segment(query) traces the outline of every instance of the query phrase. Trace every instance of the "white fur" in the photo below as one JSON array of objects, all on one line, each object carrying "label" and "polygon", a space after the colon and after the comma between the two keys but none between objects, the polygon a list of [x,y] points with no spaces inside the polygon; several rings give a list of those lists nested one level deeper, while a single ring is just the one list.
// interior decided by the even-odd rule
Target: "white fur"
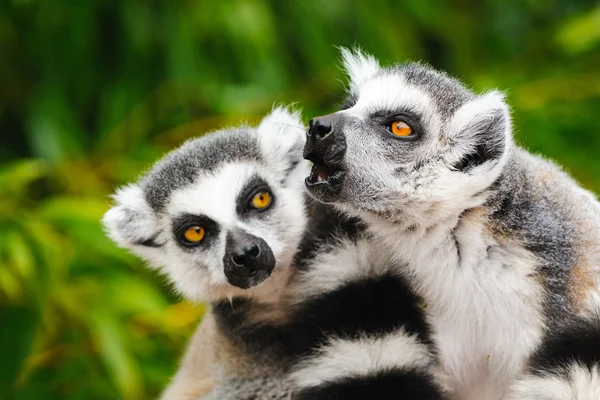
[{"label": "white fur", "polygon": [[[479,129],[499,113],[504,116],[506,122],[506,126],[502,137],[497,139],[505,143],[506,149],[501,160],[496,165],[496,171],[499,171],[505,164],[507,155],[510,153],[507,150],[513,145],[512,134],[512,128],[509,108],[504,101],[504,94],[498,91],[494,90],[480,96],[464,105],[455,113],[447,128],[448,138],[454,143],[445,159],[448,163],[452,164],[460,159],[462,155],[470,153],[476,144],[474,134],[477,134]],[[487,186],[498,174],[485,174]],[[475,175],[469,178],[475,178]]]},{"label": "white fur", "polygon": [[[112,197],[116,205],[106,212],[102,220],[105,232],[119,247],[130,249],[136,254],[145,259],[152,267],[159,268],[165,264],[166,260],[163,252],[158,249],[135,244],[135,242],[155,236],[159,233],[158,220],[155,214],[151,208],[146,202],[142,190],[138,185],[132,184],[118,190]],[[156,240],[160,242],[164,241],[165,237],[157,237]],[[129,221],[126,225],[123,221]]]},{"label": "white fur", "polygon": [[341,48],[342,61],[346,72],[349,76],[351,84],[351,91],[355,91],[366,81],[374,76],[380,69],[378,61],[372,56],[364,53],[358,49],[351,51],[345,48]]},{"label": "white fur", "polygon": [[413,110],[426,114],[431,110],[431,100],[427,94],[412,85],[409,85],[403,77],[398,75],[382,75],[373,78],[363,83],[358,90],[358,101],[353,107],[345,111],[360,118],[365,118],[371,111],[382,109],[391,110],[398,109],[402,109],[408,106]]},{"label": "white fur", "polygon": [[[453,241],[451,233],[458,219],[452,219],[433,228],[428,232],[420,230],[411,234],[406,232],[399,233],[396,226],[370,217],[371,230],[390,248],[394,248],[399,261],[407,262],[418,289],[428,303],[428,310],[442,366],[446,374],[450,375],[451,384],[461,399],[500,399],[506,386],[522,372],[525,357],[533,351],[541,339],[544,327],[541,306],[542,288],[535,278],[535,259],[520,247],[493,241],[483,230],[483,225],[476,219],[466,221],[456,228]],[[461,260],[457,255],[457,243],[461,250]]]},{"label": "white fur", "polygon": [[365,337],[355,340],[333,339],[321,348],[317,355],[300,364],[291,376],[297,388],[305,388],[318,386],[322,384],[334,382],[344,378],[366,376],[390,369],[413,368],[422,368],[431,365],[432,359],[427,347],[419,342],[415,336],[408,335],[403,329],[380,337]]},{"label": "white fur", "polygon": [[542,376],[530,375],[520,380],[514,384],[505,400],[596,400],[600,399],[600,371],[598,366],[594,366],[591,370],[583,365],[574,364],[568,367],[564,374],[546,374]]}]

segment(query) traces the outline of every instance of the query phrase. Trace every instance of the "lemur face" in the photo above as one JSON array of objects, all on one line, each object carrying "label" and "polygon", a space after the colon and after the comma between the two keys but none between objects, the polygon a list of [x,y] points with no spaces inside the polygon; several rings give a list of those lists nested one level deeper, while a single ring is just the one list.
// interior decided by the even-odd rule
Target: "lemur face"
[{"label": "lemur face", "polygon": [[304,133],[299,117],[282,109],[277,109],[256,128],[244,127],[216,132],[201,138],[189,141],[160,160],[140,181],[117,192],[114,207],[107,212],[103,221],[109,235],[121,246],[129,249],[166,273],[179,291],[194,301],[212,301],[227,297],[260,295],[284,286],[289,273],[289,267],[305,226],[304,193],[301,176],[307,174],[307,167],[301,156]]},{"label": "lemur face", "polygon": [[344,109],[332,114],[315,118],[311,121],[303,156],[315,163],[306,183],[309,193],[319,200],[334,204],[347,212],[413,220],[419,220],[473,196],[491,184],[499,174],[509,142],[510,122],[507,108],[500,93],[493,92],[480,96],[474,94],[457,81],[444,74],[419,64],[406,64],[382,69],[373,57],[343,50],[344,63],[351,80],[347,105]]}]

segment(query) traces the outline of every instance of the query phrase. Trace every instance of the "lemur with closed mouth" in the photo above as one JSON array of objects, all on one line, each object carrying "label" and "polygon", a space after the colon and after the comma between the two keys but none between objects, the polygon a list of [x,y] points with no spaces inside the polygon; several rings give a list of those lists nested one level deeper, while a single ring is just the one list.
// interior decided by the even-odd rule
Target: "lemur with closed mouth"
[{"label": "lemur with closed mouth", "polygon": [[[305,195],[303,179],[310,169],[301,156],[305,133],[298,115],[277,108],[254,129],[247,126],[220,131],[189,141],[163,158],[136,183],[119,190],[114,197],[115,204],[102,219],[108,234],[119,245],[132,251],[168,276],[178,291],[193,301],[210,301],[219,344],[224,352],[222,370],[214,375],[219,384],[208,397],[218,399],[329,399],[375,398],[442,399],[443,391],[436,375],[434,349],[420,301],[388,255],[373,243],[359,220],[342,218],[333,207],[311,201]],[[194,384],[194,371],[179,372],[188,388],[168,390],[166,396],[178,396],[206,390]],[[193,362],[186,361],[183,368],[194,368]]]},{"label": "lemur with closed mouth", "polygon": [[418,294],[424,298],[441,366],[458,399],[499,399],[508,394],[516,399],[536,399],[543,387],[546,393],[576,393],[573,398],[549,394],[543,399],[576,398],[598,398],[600,347],[597,319],[598,277],[600,262],[600,206],[594,196],[583,189],[555,165],[518,147],[513,143],[509,108],[502,94],[494,90],[479,96],[448,75],[414,62],[382,68],[371,55],[343,50],[344,66],[350,78],[347,103],[341,111],[311,120],[304,156],[315,164],[305,183],[311,196],[365,221],[370,232],[404,265]]}]

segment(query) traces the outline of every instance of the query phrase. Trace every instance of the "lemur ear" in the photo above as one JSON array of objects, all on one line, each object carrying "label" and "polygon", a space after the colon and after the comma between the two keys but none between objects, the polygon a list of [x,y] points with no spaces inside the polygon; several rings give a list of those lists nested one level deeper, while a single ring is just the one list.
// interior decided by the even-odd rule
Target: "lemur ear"
[{"label": "lemur ear", "polygon": [[306,128],[303,124],[299,112],[283,107],[275,107],[272,112],[263,119],[257,128],[261,150],[265,158],[273,168],[279,175],[280,182],[285,185],[289,182],[302,182],[304,180],[295,175],[305,174],[309,164],[303,159],[303,150],[306,134]]},{"label": "lemur ear", "polygon": [[261,150],[264,156],[270,161],[277,163],[281,163],[281,167],[286,168],[288,164],[297,162],[302,159],[302,151],[305,141],[306,129],[301,120],[299,112],[290,110],[284,107],[276,107],[266,116],[265,116],[257,128]]},{"label": "lemur ear", "polygon": [[155,266],[161,266],[161,253],[160,249],[162,245],[159,239],[160,232],[156,215],[146,201],[142,189],[136,185],[130,185],[118,190],[113,197],[115,205],[105,213],[102,222],[107,234],[119,247],[126,248],[130,250]]},{"label": "lemur ear", "polygon": [[377,60],[372,55],[366,54],[356,47],[353,51],[346,48],[340,48],[342,58],[343,66],[350,79],[350,91],[355,92],[368,80],[374,76],[380,70],[380,66]]},{"label": "lemur ear", "polygon": [[462,106],[454,115],[450,123],[448,135],[450,144],[453,148],[454,159],[453,164],[456,170],[467,171],[491,161],[496,162],[501,160],[512,140],[511,135],[511,122],[509,109],[504,100],[504,95],[497,91],[491,91]]}]

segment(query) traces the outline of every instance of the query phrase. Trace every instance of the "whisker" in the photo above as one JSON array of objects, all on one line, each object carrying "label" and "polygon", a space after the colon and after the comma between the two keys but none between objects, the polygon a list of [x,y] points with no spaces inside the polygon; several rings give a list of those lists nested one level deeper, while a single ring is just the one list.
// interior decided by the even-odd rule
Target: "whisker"
[{"label": "whisker", "polygon": [[278,122],[275,124],[284,125],[305,131],[306,129],[305,127],[301,127],[294,125],[281,122]]}]

